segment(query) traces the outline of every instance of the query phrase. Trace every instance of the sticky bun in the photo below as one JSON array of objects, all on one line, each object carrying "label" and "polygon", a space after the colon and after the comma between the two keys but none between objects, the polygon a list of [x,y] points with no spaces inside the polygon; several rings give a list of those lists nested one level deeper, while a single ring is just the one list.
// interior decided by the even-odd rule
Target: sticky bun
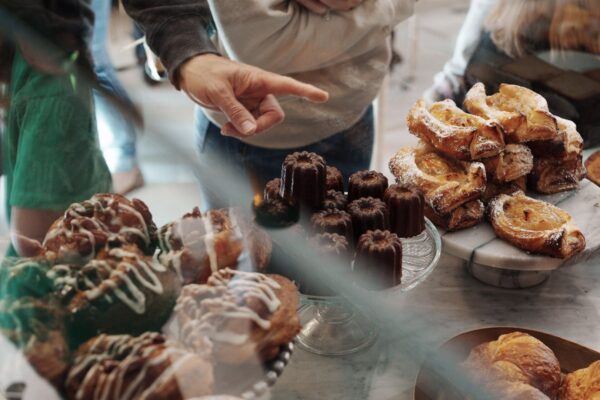
[{"label": "sticky bun", "polygon": [[534,253],[543,254],[559,258],[568,258],[582,251],[586,246],[585,238],[581,231],[573,224],[571,216],[566,212],[548,203],[527,197],[523,192],[519,191],[511,195],[502,194],[491,201],[487,208],[487,215],[497,235],[521,249]]},{"label": "sticky bun", "polygon": [[156,233],[156,226],[153,221],[151,213],[145,203],[137,199],[130,200],[118,194],[97,194],[90,199],[79,203],[72,204],[65,212],[63,216],[53,223],[45,237],[43,244],[47,257],[65,263],[79,263],[93,258],[97,251],[103,248],[108,241],[117,241],[136,245],[148,255],[152,255],[155,251]]},{"label": "sticky bun", "polygon": [[564,377],[560,392],[560,400],[582,400],[586,399],[595,400],[600,398],[600,359],[587,367],[568,374]]},{"label": "sticky bun", "polygon": [[489,182],[504,183],[514,181],[523,177],[530,173],[533,168],[534,159],[529,148],[527,146],[516,144],[508,144],[505,148],[498,156],[483,160],[486,170],[487,180]]},{"label": "sticky bun", "polygon": [[286,278],[278,275],[266,275],[258,273],[237,271],[230,269],[222,269],[213,274],[204,285],[192,284],[184,287],[177,301],[173,316],[165,329],[167,335],[179,341],[189,349],[193,350],[199,340],[201,344],[206,336],[212,341],[216,361],[231,364],[240,364],[253,359],[271,360],[278,352],[281,345],[288,343],[296,336],[300,329],[300,322],[296,311],[298,306],[299,294],[295,285]]},{"label": "sticky bun", "polygon": [[448,231],[456,231],[472,227],[483,221],[485,213],[485,207],[481,200],[474,200],[463,204],[447,214],[437,214],[427,203],[425,206],[424,212],[428,219],[432,221],[436,225]]},{"label": "sticky bun", "polygon": [[465,203],[479,198],[485,190],[486,182],[486,172],[483,164],[478,162],[470,163],[453,160],[437,153],[429,146],[421,144],[418,148],[407,147],[400,149],[390,161],[389,166],[398,183],[403,186],[416,188],[424,194],[426,201],[436,213],[443,215]]},{"label": "sticky bun", "polygon": [[486,120],[478,116],[466,113],[456,106],[452,100],[447,99],[433,104],[428,109],[423,100],[419,100],[410,110],[407,119],[408,127],[410,132],[434,147],[440,152],[452,158],[464,161],[469,161],[492,157],[498,154],[504,147],[504,141],[502,131],[496,122]]},{"label": "sticky bun", "polygon": [[190,399],[212,394],[214,383],[213,367],[211,363],[211,349],[208,340],[203,343],[204,347],[193,353],[184,349],[178,344],[157,333],[149,332],[137,337],[126,335],[101,335],[89,340],[78,349],[65,383],[66,398],[70,400],[172,399],[177,400]]},{"label": "sticky bun", "polygon": [[555,140],[558,136],[557,120],[549,111],[546,100],[540,95],[529,89],[517,85],[501,84],[498,93],[490,96],[486,95],[485,88],[482,83],[477,83],[466,93],[464,105],[470,113],[477,115],[487,120],[496,121],[503,127],[506,143],[522,143],[540,140]]}]

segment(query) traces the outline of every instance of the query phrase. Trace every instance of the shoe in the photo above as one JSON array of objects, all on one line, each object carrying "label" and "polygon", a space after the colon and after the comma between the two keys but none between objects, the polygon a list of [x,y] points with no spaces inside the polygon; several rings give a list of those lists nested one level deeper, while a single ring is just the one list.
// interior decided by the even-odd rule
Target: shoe
[{"label": "shoe", "polygon": [[113,188],[113,192],[123,195],[141,187],[144,186],[145,182],[140,168],[136,166],[132,170],[123,172],[116,172],[112,174]]}]

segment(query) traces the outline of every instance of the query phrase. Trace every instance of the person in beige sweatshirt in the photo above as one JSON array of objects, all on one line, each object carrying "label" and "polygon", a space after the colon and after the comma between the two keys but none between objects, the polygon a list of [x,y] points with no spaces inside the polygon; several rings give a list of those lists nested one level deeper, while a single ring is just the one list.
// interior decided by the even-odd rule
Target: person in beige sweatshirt
[{"label": "person in beige sweatshirt", "polygon": [[[346,178],[353,172],[369,168],[374,137],[373,115],[371,105],[381,86],[390,62],[391,50],[389,37],[394,27],[413,13],[414,0],[364,0],[350,11],[330,11],[324,14],[315,13],[295,0],[245,0],[242,7],[238,0],[208,0],[216,31],[213,41],[218,51],[225,57],[278,74],[288,76],[326,90],[330,94],[327,103],[312,103],[300,97],[283,97],[278,99],[286,117],[281,123],[258,135],[247,136],[239,135],[223,113],[212,108],[199,108],[197,115],[198,141],[201,155],[213,159],[218,155],[220,161],[240,168],[239,172],[250,171],[260,184],[279,175],[281,164],[287,154],[302,150],[313,151],[323,155],[329,164],[338,167]],[[208,206],[223,205],[208,198]]]}]

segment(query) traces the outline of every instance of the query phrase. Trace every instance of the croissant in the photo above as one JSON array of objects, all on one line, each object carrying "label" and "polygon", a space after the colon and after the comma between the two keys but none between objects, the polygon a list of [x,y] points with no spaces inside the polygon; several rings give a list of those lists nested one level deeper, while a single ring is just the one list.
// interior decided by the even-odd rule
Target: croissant
[{"label": "croissant", "polygon": [[478,199],[485,190],[486,178],[484,164],[477,162],[470,163],[453,160],[438,153],[429,146],[422,143],[416,148],[405,147],[400,149],[390,161],[389,168],[400,185],[417,189],[424,194],[426,201],[435,212],[441,215],[447,215],[454,209],[467,202]]},{"label": "croissant", "polygon": [[586,161],[585,166],[587,170],[587,176],[591,181],[600,186],[600,151],[597,151],[591,155]]},{"label": "croissant", "polygon": [[497,235],[517,247],[529,252],[548,255],[559,258],[569,258],[583,250],[586,244],[585,238],[582,232],[573,224],[571,216],[566,212],[551,204],[528,197],[521,190],[511,195],[502,194],[491,201],[487,208],[487,215]]},{"label": "croissant", "polygon": [[578,370],[565,376],[560,391],[560,400],[596,400],[600,399],[600,360],[593,363],[586,368]]},{"label": "croissant", "polygon": [[[467,371],[477,382],[481,382],[487,389],[493,392],[505,393],[509,396],[499,396],[503,398],[542,399],[547,398],[554,399],[558,392],[561,381],[561,372],[559,362],[552,350],[533,336],[520,332],[514,332],[500,336],[497,340],[481,344],[472,350],[463,365]],[[528,392],[534,396],[525,398],[523,394]],[[523,388],[529,385],[532,389]],[[538,391],[545,394],[544,398]]]},{"label": "croissant", "polygon": [[499,183],[505,183],[514,181],[525,176],[530,173],[533,167],[534,160],[531,151],[527,146],[516,144],[508,144],[500,154],[495,157],[483,160],[486,170],[488,182],[493,181]]},{"label": "croissant", "polygon": [[424,212],[425,216],[429,219],[436,225],[448,231],[455,231],[468,228],[476,225],[483,221],[485,208],[484,204],[479,200],[475,200],[466,203],[452,210],[449,214],[443,215],[437,213],[429,206],[425,203]]},{"label": "croissant", "polygon": [[428,110],[424,101],[420,100],[411,108],[407,120],[409,131],[434,147],[443,154],[462,161],[468,161],[495,156],[504,148],[504,141],[501,129],[496,122],[491,122],[477,116],[465,113],[450,99],[432,104]]},{"label": "croissant", "polygon": [[477,83],[466,93],[464,104],[469,112],[489,120],[496,121],[503,127],[506,143],[523,143],[538,140],[552,140],[558,138],[558,129],[556,119],[549,111],[546,100],[540,95],[531,90],[517,85],[501,84],[498,93],[490,96],[486,95],[485,88],[482,83]]}]

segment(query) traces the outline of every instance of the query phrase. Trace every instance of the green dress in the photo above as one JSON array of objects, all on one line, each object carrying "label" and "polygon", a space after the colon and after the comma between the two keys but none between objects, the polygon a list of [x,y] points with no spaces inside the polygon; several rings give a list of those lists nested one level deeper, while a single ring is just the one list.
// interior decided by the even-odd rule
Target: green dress
[{"label": "green dress", "polygon": [[6,211],[9,222],[11,207],[59,211],[67,208],[70,204],[84,200],[97,193],[112,191],[111,176],[98,145],[91,86],[74,75],[49,75],[33,69],[18,52],[14,58],[9,92],[10,103],[2,146],[4,173],[6,177]]}]

